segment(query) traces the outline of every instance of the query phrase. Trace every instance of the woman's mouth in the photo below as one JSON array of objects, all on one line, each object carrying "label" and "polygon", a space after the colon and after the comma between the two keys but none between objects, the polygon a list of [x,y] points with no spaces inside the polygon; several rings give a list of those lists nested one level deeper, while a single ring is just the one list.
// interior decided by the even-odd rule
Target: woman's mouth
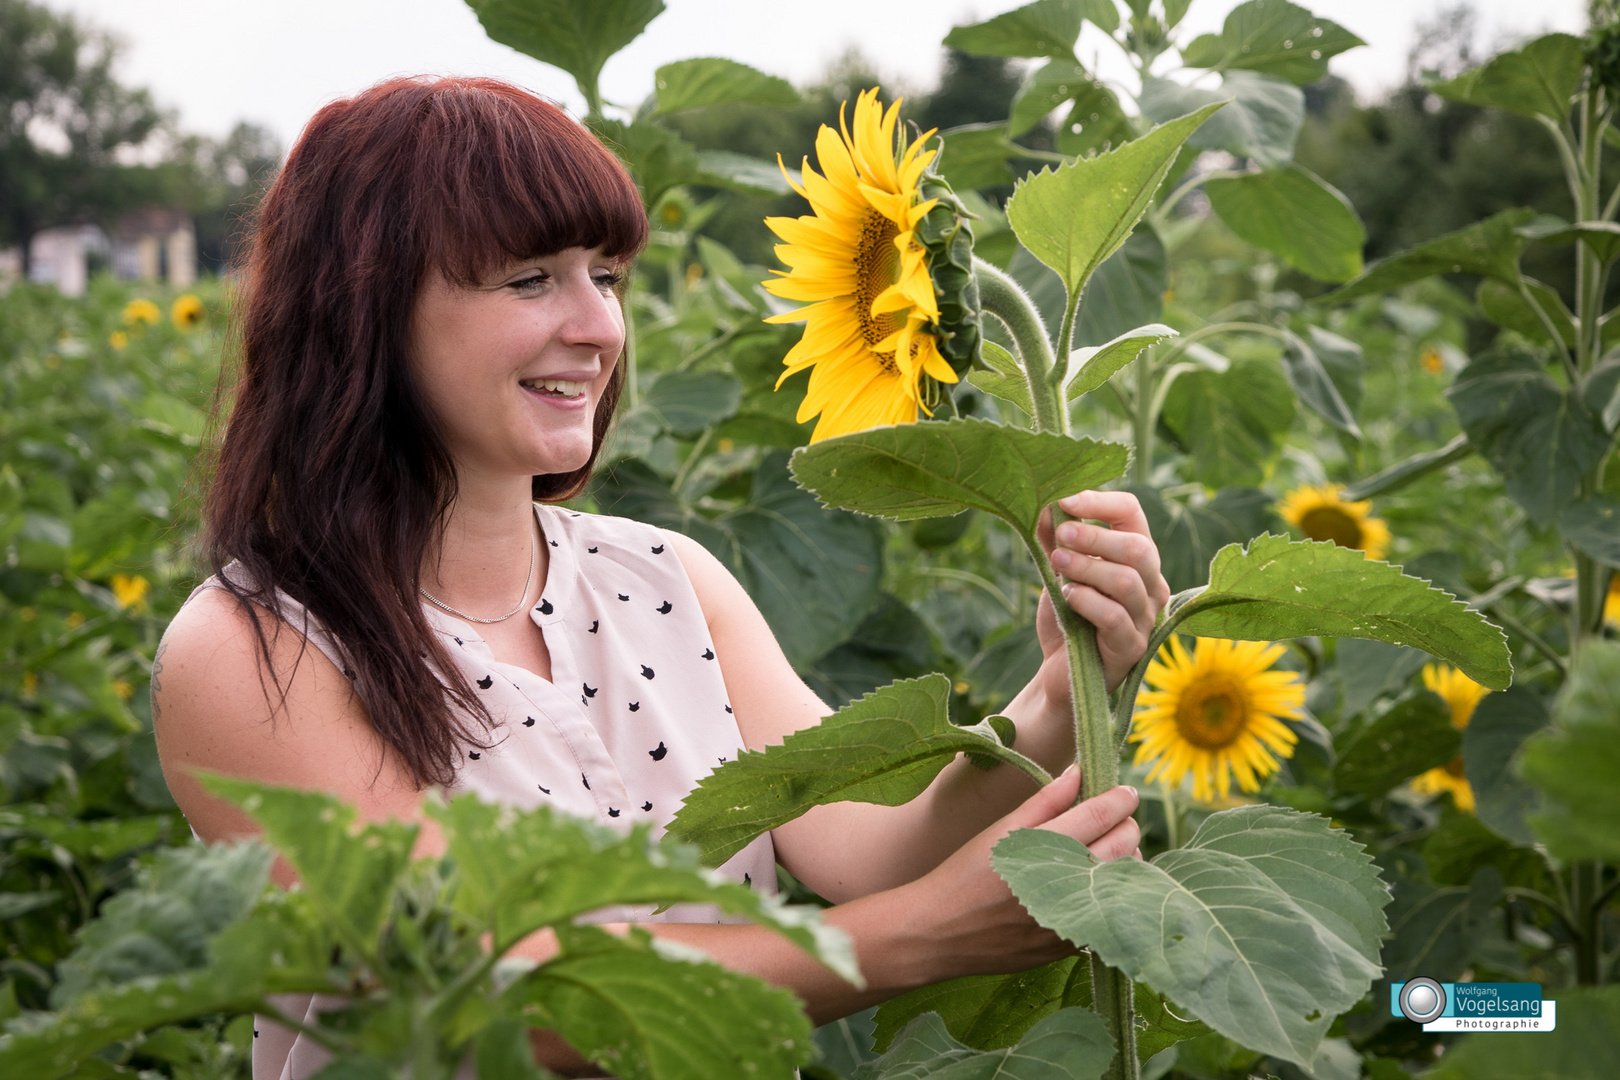
[{"label": "woman's mouth", "polygon": [[542,396],[565,400],[577,399],[586,393],[590,385],[590,382],[555,379],[520,380],[520,385],[526,389]]}]

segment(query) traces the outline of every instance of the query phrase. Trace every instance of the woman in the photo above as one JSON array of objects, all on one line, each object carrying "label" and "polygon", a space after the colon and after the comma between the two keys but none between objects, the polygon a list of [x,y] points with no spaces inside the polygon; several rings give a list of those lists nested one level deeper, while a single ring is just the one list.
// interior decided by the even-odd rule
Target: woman
[{"label": "woman", "polygon": [[[325,108],[312,120],[262,204],[238,304],[241,366],[206,508],[205,546],[215,571],[170,624],[153,668],[153,713],[166,779],[197,833],[209,842],[253,833],[247,817],[200,790],[193,767],[334,792],[371,818],[419,818],[423,789],[434,784],[525,807],[544,803],[612,825],[668,822],[684,796],[718,761],[816,723],[827,709],[793,672],[750,598],[713,555],[687,537],[617,517],[577,514],[554,505],[582,489],[614,414],[624,377],[621,282],[648,229],[636,188],[615,158],[555,107],[504,83],[478,79],[397,79]],[[990,846],[1013,827],[1058,828],[1110,859],[1136,849],[1135,792],[1123,787],[1074,807],[1079,778],[1071,771],[1039,793],[1015,769],[979,770],[957,761],[913,803],[895,808],[849,803],[819,808],[757,840],[723,868],[730,877],[772,891],[776,860],[835,905],[825,917],[851,934],[868,987],[858,991],[768,930],[720,923],[709,909],[677,908],[649,920],[654,931],[795,991],[819,1023],[945,977],[1027,969],[1071,950],[1031,921],[987,863]],[[1097,625],[1110,683],[1139,658],[1167,592],[1141,510],[1128,494],[1079,493],[1065,507],[1114,526],[1064,525],[1052,561],[1068,579],[1067,602]],[[1045,665],[1006,710],[1018,725],[1018,747],[1056,773],[1073,758],[1064,654],[1049,607],[1040,612]],[[320,1066],[315,1047],[261,1023],[255,1077],[304,1077]],[[537,1037],[537,1053],[552,1067],[585,1067],[567,1047]],[[440,850],[431,822],[424,822],[419,853]],[[549,942],[536,938],[521,950],[541,958]]]}]

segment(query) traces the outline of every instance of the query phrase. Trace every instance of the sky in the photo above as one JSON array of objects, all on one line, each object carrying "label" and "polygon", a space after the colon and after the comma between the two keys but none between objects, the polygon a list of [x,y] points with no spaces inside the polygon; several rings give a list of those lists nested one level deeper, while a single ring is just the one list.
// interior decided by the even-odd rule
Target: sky
[{"label": "sky", "polygon": [[[151,88],[160,106],[178,111],[182,129],[222,137],[239,119],[261,123],[287,144],[321,105],[395,74],[479,74],[511,80],[580,112],[583,104],[569,76],[489,40],[463,0],[43,0],[52,9],[72,12],[120,36],[127,46],[118,73],[127,84]],[[812,81],[847,50],[858,49],[899,89],[926,90],[936,82],[943,56],[939,43],[952,26],[970,23],[1019,6],[1019,0],[819,0],[806,4],[772,0],[666,0],[666,11],[603,69],[602,88],[607,101],[632,107],[650,92],[658,65],[695,56],[723,56],[803,84]],[[1415,26],[1441,8],[1441,0],[1306,0],[1305,7],[1346,27],[1369,43],[1333,60],[1332,71],[1350,80],[1362,97],[1371,98],[1402,81]],[[1578,32],[1584,24],[1584,0],[1477,0],[1480,45],[1487,50],[1548,29]],[[1188,31],[1214,31],[1239,0],[1194,0],[1184,23]],[[1089,25],[1079,44],[1080,56],[1108,77],[1111,47]]]}]

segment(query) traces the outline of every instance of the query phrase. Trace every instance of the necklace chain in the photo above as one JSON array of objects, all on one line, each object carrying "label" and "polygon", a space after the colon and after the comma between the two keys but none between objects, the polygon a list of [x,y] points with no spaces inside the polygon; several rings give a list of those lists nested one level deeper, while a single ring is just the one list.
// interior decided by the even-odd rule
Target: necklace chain
[{"label": "necklace chain", "polygon": [[502,622],[514,616],[526,606],[537,558],[538,545],[531,530],[531,561],[524,588],[517,607],[505,615],[489,619],[474,617],[447,604],[435,597],[419,585],[419,591],[425,598],[438,607],[471,622],[482,624],[490,624]]}]

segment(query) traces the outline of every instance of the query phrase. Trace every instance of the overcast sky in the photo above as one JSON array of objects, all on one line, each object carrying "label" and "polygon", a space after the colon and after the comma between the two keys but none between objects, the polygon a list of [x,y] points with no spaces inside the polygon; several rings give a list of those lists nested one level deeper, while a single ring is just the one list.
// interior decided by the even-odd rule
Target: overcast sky
[{"label": "overcast sky", "polygon": [[[151,88],[160,105],[178,110],[184,128],[218,136],[245,118],[265,125],[286,143],[321,104],[398,73],[484,74],[515,81],[578,111],[581,102],[569,76],[487,39],[473,13],[461,0],[44,0],[48,7],[75,12],[121,36],[127,45],[120,76],[129,84]],[[633,106],[650,92],[656,67],[673,60],[709,55],[732,58],[800,83],[812,80],[845,51],[857,47],[893,85],[921,90],[934,85],[943,55],[939,43],[953,25],[969,23],[1018,6],[1019,0],[695,0],[666,0],[667,8],[642,36],[608,62],[602,77],[607,100]],[[1333,60],[1333,70],[1353,83],[1365,98],[1401,82],[1416,24],[1441,8],[1441,0],[1304,0],[1315,13],[1338,22],[1370,43]],[[1480,45],[1487,48],[1545,30],[1578,31],[1584,24],[1584,0],[1478,0]],[[1185,21],[1188,31],[1215,30],[1238,0],[1195,0]],[[1111,47],[1089,26],[1081,41],[1082,60],[1100,55],[1105,76]]]}]

